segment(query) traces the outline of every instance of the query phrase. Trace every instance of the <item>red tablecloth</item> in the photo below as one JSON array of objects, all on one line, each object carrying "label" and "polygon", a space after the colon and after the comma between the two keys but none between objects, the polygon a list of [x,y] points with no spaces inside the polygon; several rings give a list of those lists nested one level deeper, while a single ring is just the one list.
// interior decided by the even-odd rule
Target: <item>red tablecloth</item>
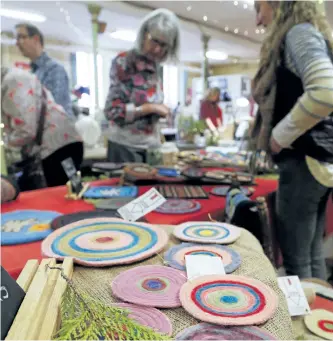
[{"label": "red tablecloth", "polygon": [[[30,209],[51,210],[66,214],[86,210],[93,210],[94,206],[83,201],[73,201],[65,199],[66,189],[63,185],[63,187],[50,188],[22,193],[16,201],[11,203],[2,204],[2,212],[5,212],[22,209]],[[168,215],[156,213],[149,213],[145,218],[149,223],[164,224],[178,224],[187,221],[199,221],[208,220],[209,212],[213,218],[217,213],[222,212],[225,206],[225,198],[212,195],[208,199],[204,199],[198,200],[202,206],[201,210],[192,214],[176,215]],[[1,246],[1,264],[9,273],[13,278],[17,278],[26,263],[28,259],[41,259],[41,242],[36,242],[32,243],[11,246]],[[253,198],[264,195],[276,190],[277,184],[276,180],[270,180],[258,179],[256,189]],[[95,182],[94,184],[103,185],[111,185],[116,183],[118,179],[112,179]],[[143,186],[138,188],[140,195],[150,189],[150,186]],[[328,226],[333,227],[333,214],[329,218]],[[202,186],[208,192],[214,186]],[[332,204],[330,211],[333,213]]]}]

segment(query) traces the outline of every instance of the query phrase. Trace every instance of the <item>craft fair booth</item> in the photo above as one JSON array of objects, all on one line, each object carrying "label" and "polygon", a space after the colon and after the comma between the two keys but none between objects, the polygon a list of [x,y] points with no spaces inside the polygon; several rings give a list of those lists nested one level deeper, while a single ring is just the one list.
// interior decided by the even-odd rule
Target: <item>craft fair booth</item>
[{"label": "craft fair booth", "polygon": [[[83,313],[85,305],[91,307],[85,313],[86,319],[92,320],[101,310],[120,319],[117,326],[104,320],[111,332],[98,337],[116,339],[127,337],[134,339],[199,339],[218,334],[220,338],[233,339],[293,339],[306,336],[312,339],[321,339],[310,332],[312,320],[306,329],[302,317],[291,320],[285,296],[278,284],[276,271],[267,257],[257,239],[245,229],[221,226],[226,231],[223,244],[198,244],[200,238],[212,238],[212,226],[218,227],[217,221],[225,206],[225,197],[210,194],[215,186],[205,185],[201,188],[208,194],[206,199],[195,199],[201,208],[185,214],[166,214],[162,212],[151,212],[144,217],[145,222],[132,223],[109,217],[101,210],[101,217],[85,220],[85,224],[94,224],[94,234],[100,225],[118,229],[125,228],[132,233],[138,228],[157,237],[153,245],[139,245],[148,241],[142,238],[130,247],[140,247],[126,260],[110,260],[104,252],[106,244],[115,240],[111,235],[84,236],[84,231],[79,231],[77,236],[71,235],[78,225],[57,229],[44,240],[16,245],[5,245],[1,247],[2,265],[12,277],[16,278],[26,292],[26,296],[6,339],[45,339],[60,330],[60,339],[72,331],[67,322]],[[36,210],[58,212],[63,215],[95,210],[95,202],[90,200],[69,200],[65,198],[67,187],[57,187],[22,193],[16,201],[2,205],[2,213],[14,212],[20,210]],[[224,261],[226,275],[210,275],[187,280],[183,254],[210,253],[219,255]],[[276,191],[277,184],[275,180],[256,179],[252,199]],[[72,338],[82,339],[93,334],[84,321],[74,320],[85,325],[76,335],[70,334]],[[92,187],[116,185],[120,179],[110,179],[91,183]],[[164,334],[163,338],[136,326],[133,320]],[[128,309],[131,320],[118,316],[117,308]],[[100,254],[94,261],[85,259],[85,252],[95,252]],[[74,259],[66,257],[69,248],[73,248],[73,239],[76,247]],[[153,186],[139,186],[138,196],[146,193]],[[193,222],[202,222],[201,232],[189,230],[194,228]],[[87,250],[92,244],[92,238],[103,246]],[[102,330],[101,320],[88,325]],[[34,226],[36,232],[44,231],[45,226]],[[80,300],[74,306],[75,314],[70,301]],[[66,225],[59,216],[58,223]],[[65,258],[64,264],[55,261]],[[202,324],[210,321],[213,325]],[[220,288],[215,292],[215,285]],[[132,327],[123,328],[124,324]],[[68,236],[63,236],[65,230]]]}]

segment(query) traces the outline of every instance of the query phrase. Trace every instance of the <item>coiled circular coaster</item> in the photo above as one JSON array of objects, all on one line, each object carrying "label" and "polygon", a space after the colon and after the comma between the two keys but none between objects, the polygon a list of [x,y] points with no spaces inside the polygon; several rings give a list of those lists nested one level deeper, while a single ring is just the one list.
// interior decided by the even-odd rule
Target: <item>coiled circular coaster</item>
[{"label": "coiled circular coaster", "polygon": [[202,169],[198,168],[188,168],[181,173],[188,178],[193,179],[202,179],[200,178],[204,177],[205,173]]},{"label": "coiled circular coaster", "polygon": [[154,168],[146,164],[130,164],[125,167],[124,170],[125,175],[128,176],[133,179],[144,180],[149,180],[153,178],[157,175],[157,169]]},{"label": "coiled circular coaster", "polygon": [[201,323],[190,327],[177,334],[175,339],[178,340],[244,340],[277,340],[274,336],[267,332],[267,331],[257,327],[251,326],[234,326],[230,327],[218,326],[212,324],[206,323]]},{"label": "coiled circular coaster", "polygon": [[199,202],[191,200],[173,199],[169,199],[165,202],[154,211],[156,212],[166,214],[181,214],[192,213],[200,210],[201,209],[201,205]]},{"label": "coiled circular coaster", "polygon": [[183,285],[180,292],[180,299],[183,307],[189,314],[202,321],[222,325],[245,325],[262,324],[272,317],[278,305],[278,298],[275,292],[263,283],[257,280],[250,278],[241,276],[227,275],[223,276],[219,275],[211,275],[209,276],[202,276],[188,282]]},{"label": "coiled circular coaster", "polygon": [[187,280],[185,273],[178,270],[163,266],[155,265],[149,265],[145,266],[138,266],[122,273],[115,278],[112,283],[112,290],[114,295],[124,301],[144,306],[158,307],[163,308],[171,308],[180,307],[179,292],[181,287]]},{"label": "coiled circular coaster", "polygon": [[52,231],[49,223],[55,218],[62,214],[60,213],[52,211],[32,210],[18,210],[10,212],[4,213],[1,216],[1,232],[0,236],[1,240],[1,245],[13,245],[26,243],[41,240],[48,236]]},{"label": "coiled circular coaster", "polygon": [[305,316],[304,321],[307,328],[313,333],[325,339],[332,340],[333,340],[333,313],[327,310],[321,309],[314,309],[316,310],[312,310],[311,314]]},{"label": "coiled circular coaster", "polygon": [[179,225],[175,227],[173,232],[174,236],[181,240],[188,241],[205,243],[216,244],[225,244],[232,243],[240,237],[241,230],[237,227],[230,224],[224,223],[202,222],[187,222]]},{"label": "coiled circular coaster", "polygon": [[229,172],[227,172],[219,170],[213,170],[205,173],[205,177],[208,178],[216,180],[223,180],[229,177]]},{"label": "coiled circular coaster", "polygon": [[[214,187],[211,191],[211,193],[217,196],[227,196],[227,194],[230,188],[230,186],[217,186],[219,187]],[[246,195],[248,196],[253,194],[254,193],[254,189],[253,187],[247,188],[249,187],[241,187],[242,192]]]},{"label": "coiled circular coaster", "polygon": [[129,311],[128,317],[136,321],[141,325],[149,327],[157,332],[170,336],[172,333],[172,326],[171,322],[167,316],[156,308],[139,306],[137,305],[125,303],[118,303],[112,305]]},{"label": "coiled circular coaster", "polygon": [[96,218],[82,220],[65,226],[60,229],[56,230],[43,241],[42,246],[42,254],[48,257],[59,259],[66,257],[73,257],[76,263],[86,265],[99,267],[120,264],[129,264],[149,257],[161,251],[168,244],[168,235],[163,229],[152,225],[141,223],[132,223],[122,220],[114,218]]},{"label": "coiled circular coaster", "polygon": [[100,171],[113,171],[122,169],[124,166],[124,164],[120,163],[104,162],[100,162],[98,163],[94,163],[92,166],[92,168]]},{"label": "coiled circular coaster", "polygon": [[185,262],[185,255],[202,255],[213,256],[222,258],[223,265],[226,273],[231,273],[239,267],[241,263],[241,257],[239,253],[228,247],[220,245],[194,244],[195,243],[181,243],[183,244],[176,245],[172,247],[165,253],[164,258],[168,265],[174,268],[178,269],[182,271],[186,271]]}]

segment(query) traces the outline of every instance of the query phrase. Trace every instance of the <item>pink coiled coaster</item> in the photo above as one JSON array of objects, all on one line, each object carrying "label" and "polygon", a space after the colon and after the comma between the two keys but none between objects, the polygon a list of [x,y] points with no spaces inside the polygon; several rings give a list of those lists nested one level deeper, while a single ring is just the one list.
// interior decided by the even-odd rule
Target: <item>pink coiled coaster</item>
[{"label": "pink coiled coaster", "polygon": [[220,325],[251,325],[262,324],[272,317],[278,306],[278,298],[275,292],[263,283],[257,280],[248,277],[229,275],[211,275],[207,276],[202,276],[188,282],[183,285],[180,292],[180,299],[183,307],[189,314],[202,321]]},{"label": "pink coiled coaster", "polygon": [[172,325],[168,317],[163,313],[157,309],[150,307],[145,307],[132,304],[124,303],[118,303],[112,305],[129,311],[128,317],[134,320],[140,324],[149,327],[157,332],[170,336],[172,333]]},{"label": "pink coiled coaster", "polygon": [[190,327],[177,334],[175,339],[178,340],[276,340],[276,338],[265,330],[253,326],[231,327],[217,326],[212,324],[206,323],[201,323]]},{"label": "pink coiled coaster", "polygon": [[126,271],[117,276],[113,281],[111,285],[113,293],[115,296],[124,301],[144,306],[164,308],[171,308],[180,307],[181,303],[179,299],[179,293],[182,286],[187,280],[185,273],[175,269],[163,266],[155,265],[149,265],[145,266],[139,266]]}]

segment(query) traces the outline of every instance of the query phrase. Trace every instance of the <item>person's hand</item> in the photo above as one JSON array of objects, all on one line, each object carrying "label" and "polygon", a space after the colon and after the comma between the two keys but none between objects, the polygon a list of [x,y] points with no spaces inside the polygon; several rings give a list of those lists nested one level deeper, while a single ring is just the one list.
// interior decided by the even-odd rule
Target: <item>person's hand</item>
[{"label": "person's hand", "polygon": [[162,104],[156,104],[156,109],[155,113],[159,115],[160,117],[167,118],[165,117],[169,116],[170,112],[170,107],[169,109],[166,105]]},{"label": "person's hand", "polygon": [[166,117],[170,114],[170,109],[166,106],[163,104],[146,103],[141,106],[141,107],[143,115],[151,114],[153,113],[165,118]]},{"label": "person's hand", "polygon": [[282,148],[277,142],[274,138],[273,135],[270,139],[270,148],[272,152],[272,153],[277,154],[281,152]]}]

